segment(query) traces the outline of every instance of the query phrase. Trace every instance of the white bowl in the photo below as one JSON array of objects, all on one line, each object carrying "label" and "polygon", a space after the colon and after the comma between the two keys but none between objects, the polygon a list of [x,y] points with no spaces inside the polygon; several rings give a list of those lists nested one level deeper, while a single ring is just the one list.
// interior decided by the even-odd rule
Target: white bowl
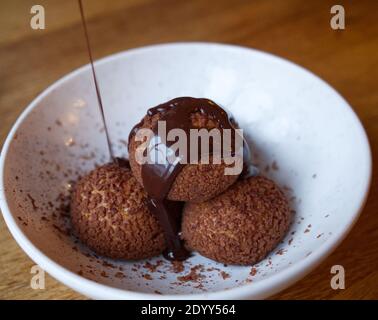
[{"label": "white bowl", "polygon": [[[140,119],[148,108],[178,96],[208,97],[231,111],[247,135],[252,145],[254,159],[263,173],[276,180],[286,191],[296,213],[294,222],[286,238],[271,254],[251,271],[251,267],[225,266],[197,255],[185,262],[185,270],[178,274],[171,270],[171,263],[164,261],[153,273],[141,262],[124,262],[95,257],[85,247],[63,232],[69,219],[56,214],[50,206],[57,204],[56,196],[67,193],[72,179],[94,167],[95,163],[107,162],[108,157],[90,69],[87,65],[60,79],[36,98],[21,115],[8,136],[1,154],[1,208],[6,222],[13,236],[26,253],[53,277],[77,291],[92,298],[117,299],[227,299],[264,298],[281,290],[298,280],[319,264],[344,238],[356,220],[367,196],[371,174],[371,156],[367,137],[361,124],[349,105],[337,92],[313,74],[283,59],[250,49],[226,45],[199,43],[180,43],[159,45],[126,51],[102,59],[95,63],[111,136],[117,155],[126,156],[127,151],[124,143],[132,126]],[[180,282],[176,277],[188,274],[191,267],[203,264],[200,274],[206,278],[195,282]],[[162,257],[149,260],[154,264]]]}]

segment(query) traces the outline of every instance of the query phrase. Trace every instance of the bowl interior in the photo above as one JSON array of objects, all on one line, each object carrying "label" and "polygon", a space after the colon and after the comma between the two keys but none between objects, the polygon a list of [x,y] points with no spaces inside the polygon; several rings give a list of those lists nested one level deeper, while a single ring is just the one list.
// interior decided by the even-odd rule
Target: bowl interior
[{"label": "bowl interior", "polygon": [[97,164],[105,163],[108,159],[105,137],[89,67],[82,68],[57,83],[36,100],[14,134],[6,154],[3,174],[6,202],[18,226],[31,242],[48,257],[70,271],[101,284],[132,291],[161,294],[186,294],[218,291],[262,282],[308,258],[328,241],[335,241],[332,236],[344,231],[354,219],[361,205],[370,172],[363,131],[358,121],[345,102],[333,89],[308,72],[286,61],[255,51],[224,46],[191,44],[153,47],[119,54],[102,60],[96,66],[112,142],[117,156],[127,156],[126,142],[130,129],[144,114],[148,108],[178,96],[207,97],[222,105],[234,115],[251,144],[254,161],[262,173],[274,179],[285,191],[295,213],[295,219],[285,239],[266,259],[251,267],[226,266],[197,255],[180,265],[174,265],[159,257],[147,261],[131,262],[113,261],[96,255],[78,242],[71,234],[67,209],[67,197],[74,181]]}]

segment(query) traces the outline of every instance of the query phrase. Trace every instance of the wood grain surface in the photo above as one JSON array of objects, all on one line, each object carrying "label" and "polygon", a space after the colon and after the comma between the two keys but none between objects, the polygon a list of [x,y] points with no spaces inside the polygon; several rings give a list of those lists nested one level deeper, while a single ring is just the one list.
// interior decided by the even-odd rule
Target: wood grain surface
[{"label": "wood grain surface", "polygon": [[[99,58],[121,50],[157,43],[179,41],[208,41],[235,44],[264,50],[291,60],[313,71],[332,85],[349,101],[365,126],[371,144],[374,161],[378,155],[378,0],[345,1],[259,0],[254,1],[204,0],[181,1],[177,0],[84,0],[89,30],[95,58]],[[36,0],[6,0],[1,2],[0,23],[0,139],[1,146],[14,121],[31,100],[49,85],[63,75],[88,62],[78,8],[76,0],[39,0],[46,10],[46,30],[34,30],[30,28],[30,9]],[[378,196],[377,171],[374,171],[370,194],[365,208],[359,220],[349,235],[330,257],[314,271],[291,287],[271,298],[277,299],[378,299]],[[80,299],[85,298],[48,276],[45,290],[34,290],[30,288],[30,269],[34,264],[18,246],[10,234],[2,218],[0,220],[0,299]],[[335,4],[343,4],[346,12],[346,29],[335,31],[330,26],[330,7]],[[344,265],[346,272],[346,289],[334,291],[330,286],[330,267],[336,264]]]}]

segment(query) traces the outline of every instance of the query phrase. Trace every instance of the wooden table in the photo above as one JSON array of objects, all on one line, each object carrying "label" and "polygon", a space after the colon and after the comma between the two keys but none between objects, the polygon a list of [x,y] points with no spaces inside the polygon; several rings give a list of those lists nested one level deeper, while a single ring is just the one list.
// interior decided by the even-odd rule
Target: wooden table
[{"label": "wooden table", "polygon": [[[90,0],[84,1],[95,58],[130,48],[156,43],[179,41],[209,41],[236,44],[260,49],[289,59],[311,70],[334,86],[352,105],[362,121],[368,133],[374,158],[378,156],[378,44],[377,1],[324,1],[280,0],[240,1],[218,0],[213,1],[195,0],[188,1],[166,0]],[[78,8],[76,1],[40,0],[46,11],[46,30],[34,30],[30,28],[30,9],[36,2],[32,0],[2,1],[0,15],[0,140],[2,144],[16,118],[33,98],[50,84],[68,72],[88,62]],[[370,194],[367,204],[357,224],[343,243],[324,263],[298,283],[272,298],[279,299],[355,299],[378,298],[378,176],[375,170]],[[34,264],[18,246],[11,236],[1,217],[0,221],[0,299],[79,299],[83,297],[48,276],[45,290],[31,290],[30,285],[30,268]],[[333,291],[330,286],[330,267],[336,264],[344,265],[346,272],[346,290]],[[335,31],[330,26],[330,9],[333,4],[344,4],[346,15],[346,29]]]}]

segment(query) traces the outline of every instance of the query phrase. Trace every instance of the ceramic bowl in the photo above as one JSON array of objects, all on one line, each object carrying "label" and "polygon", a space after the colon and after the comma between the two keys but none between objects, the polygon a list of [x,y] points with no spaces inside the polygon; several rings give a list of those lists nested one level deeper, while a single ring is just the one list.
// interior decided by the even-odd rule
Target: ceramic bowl
[{"label": "ceramic bowl", "polygon": [[[286,288],[316,267],[341,241],[351,229],[363,207],[368,191],[371,174],[371,155],[367,137],[359,120],[346,101],[332,88],[316,76],[295,64],[269,54],[250,49],[227,45],[203,43],[179,43],[158,45],[125,51],[99,60],[95,64],[112,143],[117,156],[127,156],[126,142],[130,129],[145,113],[148,108],[178,96],[207,97],[227,108],[238,121],[251,145],[253,160],[263,174],[275,180],[285,191],[295,214],[294,221],[286,237],[268,257],[253,267],[225,266],[196,254],[181,266],[175,266],[161,257],[135,262],[115,261],[98,256],[77,241],[70,231],[69,217],[64,207],[74,179],[109,159],[104,132],[97,103],[90,67],[87,65],[63,77],[38,96],[21,115],[8,135],[1,154],[1,209],[9,229],[17,242],[30,257],[52,276],[73,289],[91,298],[106,299],[233,299],[264,298]],[[195,273],[195,281],[187,281],[189,272]]]}]

